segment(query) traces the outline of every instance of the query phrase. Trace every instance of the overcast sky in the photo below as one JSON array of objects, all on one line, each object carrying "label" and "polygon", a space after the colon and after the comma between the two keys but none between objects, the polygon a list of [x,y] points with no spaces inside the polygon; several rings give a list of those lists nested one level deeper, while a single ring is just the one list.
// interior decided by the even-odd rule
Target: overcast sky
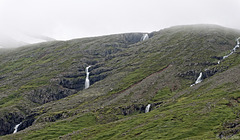
[{"label": "overcast sky", "polygon": [[240,29],[240,0],[0,0],[0,30],[2,31],[13,30],[40,34],[49,36],[58,39],[68,39],[102,35],[129,32],[150,32],[177,25],[206,23],[211,24],[216,24],[228,27]]}]

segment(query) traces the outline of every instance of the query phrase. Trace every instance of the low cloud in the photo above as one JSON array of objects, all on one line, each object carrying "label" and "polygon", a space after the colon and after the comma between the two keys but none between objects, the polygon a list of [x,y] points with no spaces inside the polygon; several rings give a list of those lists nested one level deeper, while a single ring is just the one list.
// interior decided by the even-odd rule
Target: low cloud
[{"label": "low cloud", "polygon": [[1,32],[13,31],[44,35],[58,39],[68,39],[109,34],[128,32],[149,32],[176,25],[191,24],[200,24],[204,23],[209,24],[215,24],[240,29],[240,19],[238,15],[240,7],[240,2],[237,0],[190,0],[133,0],[89,0],[85,1],[81,0],[0,0],[0,28]]}]

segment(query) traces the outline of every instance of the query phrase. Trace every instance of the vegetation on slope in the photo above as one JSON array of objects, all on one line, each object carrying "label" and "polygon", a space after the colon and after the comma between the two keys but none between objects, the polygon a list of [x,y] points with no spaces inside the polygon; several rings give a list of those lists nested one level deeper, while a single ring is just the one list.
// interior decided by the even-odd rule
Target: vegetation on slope
[{"label": "vegetation on slope", "polygon": [[[218,58],[228,53],[236,44],[235,39],[240,36],[240,32],[225,28],[211,25],[196,25],[194,26],[178,26],[152,33],[149,40],[141,42],[135,41],[143,34],[134,34],[116,35],[75,40],[64,42],[53,42],[49,44],[39,44],[39,46],[23,48],[9,53],[10,57],[0,54],[1,59],[0,64],[5,67],[0,72],[3,78],[0,82],[2,91],[0,101],[1,110],[5,110],[7,115],[10,108],[17,108],[21,110],[27,110],[20,120],[26,120],[26,116],[31,115],[35,118],[33,125],[21,131],[16,134],[2,137],[4,139],[76,139],[200,139],[239,138],[239,82],[238,78],[240,57],[238,51],[217,65]],[[85,77],[85,67],[89,65],[93,65],[90,69],[90,80],[95,79],[89,89],[85,90],[78,86]],[[53,98],[44,102],[34,102],[41,100],[43,96],[49,98],[57,92],[64,93],[64,98]],[[196,79],[201,71],[205,74],[203,82],[192,87],[189,87]],[[151,111],[144,114],[145,106],[151,103]],[[22,101],[27,101],[31,106],[21,107]],[[13,90],[17,94],[10,94]],[[13,87],[9,86],[14,83]]]}]

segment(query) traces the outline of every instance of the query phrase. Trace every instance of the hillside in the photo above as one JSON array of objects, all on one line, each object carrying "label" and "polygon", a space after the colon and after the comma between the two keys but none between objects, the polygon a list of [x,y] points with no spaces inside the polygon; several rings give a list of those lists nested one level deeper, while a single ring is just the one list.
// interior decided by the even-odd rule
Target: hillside
[{"label": "hillside", "polygon": [[[1,139],[212,139],[239,138],[240,134],[239,104],[240,100],[240,76],[239,72],[240,62],[239,49],[232,51],[235,46],[240,35],[240,31],[213,25],[190,25],[186,26],[176,26],[147,34],[150,39],[141,40],[145,33],[130,33],[78,39],[67,41],[54,41],[22,47],[15,50],[0,52],[0,131]],[[86,67],[90,66],[89,71],[90,87],[85,90]],[[13,134],[16,124],[20,124],[17,133]],[[192,86],[199,77],[203,81]],[[150,107],[148,112],[145,107]]]}]

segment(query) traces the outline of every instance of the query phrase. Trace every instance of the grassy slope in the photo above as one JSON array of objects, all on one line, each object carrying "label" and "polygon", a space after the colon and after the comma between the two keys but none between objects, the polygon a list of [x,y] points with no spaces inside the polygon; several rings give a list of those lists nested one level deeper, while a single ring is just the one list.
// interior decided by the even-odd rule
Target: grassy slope
[{"label": "grassy slope", "polygon": [[[178,139],[182,138],[199,139],[215,139],[219,133],[223,129],[223,124],[228,121],[232,121],[238,119],[237,112],[239,113],[239,103],[233,102],[232,98],[236,99],[236,98],[240,97],[240,93],[239,89],[232,89],[237,85],[239,81],[235,79],[232,84],[228,81],[224,82],[216,82],[214,81],[216,77],[214,79],[207,81],[196,86],[195,89],[188,89],[190,93],[186,93],[175,100],[171,100],[171,97],[168,97],[169,101],[157,109],[145,114],[133,115],[115,122],[104,124],[96,124],[93,126],[85,126],[81,129],[81,125],[76,126],[76,123],[81,123],[83,119],[76,119],[73,121],[67,121],[54,123],[49,126],[45,127],[41,130],[27,132],[27,137],[24,132],[17,135],[23,137],[24,139],[35,138],[55,138],[64,134],[66,134],[72,131],[77,131],[64,137],[75,139],[91,138],[92,139]],[[91,117],[84,119],[84,123],[94,123]],[[212,82],[217,85],[209,90],[206,90]],[[160,96],[159,98],[157,93],[156,97],[159,101],[165,97],[161,97],[163,92],[159,92]],[[224,73],[222,73],[218,79],[224,77]],[[165,90],[164,93],[175,94]],[[233,72],[238,72],[239,66]],[[229,106],[230,102],[234,105]]]},{"label": "grassy slope", "polygon": [[[202,83],[190,89],[189,86],[193,80],[186,80],[176,77],[177,73],[193,69],[199,71],[204,70],[207,66],[198,66],[188,67],[185,65],[194,62],[216,61],[209,56],[222,56],[222,50],[228,50],[232,48],[235,42],[230,40],[237,37],[236,33],[229,32],[225,29],[221,29],[206,36],[208,29],[201,32],[192,27],[182,31],[182,27],[175,27],[167,30],[164,30],[145,43],[141,43],[122,51],[119,56],[107,61],[107,65],[115,65],[117,73],[99,82],[87,91],[78,92],[78,94],[56,102],[56,104],[60,103],[69,105],[70,111],[67,113],[76,113],[85,109],[94,110],[100,105],[105,108],[105,111],[99,110],[94,111],[90,118],[82,116],[85,121],[83,125],[76,126],[75,123],[81,123],[82,121],[73,115],[73,121],[61,121],[43,124],[43,128],[34,126],[15,135],[4,138],[21,138],[25,139],[34,138],[55,138],[59,136],[66,135],[67,138],[71,137],[77,139],[81,138],[102,139],[128,139],[132,138],[141,139],[178,139],[183,138],[200,139],[204,138],[213,139],[224,129],[223,124],[228,121],[238,120],[238,115],[239,103],[232,99],[237,99],[239,94],[237,75],[230,75],[230,72],[238,73],[239,59],[238,54],[234,54],[220,65],[229,66],[231,69],[207,79]],[[164,101],[163,105],[146,114],[133,114],[129,116],[118,115],[114,114],[114,107],[116,107],[133,104],[134,99],[140,99],[136,103],[143,103]],[[120,79],[121,83],[113,85],[114,89],[106,94],[100,93],[101,96],[93,92],[103,83],[113,79]],[[169,64],[174,66],[166,70],[144,80],[133,87],[126,89],[130,86],[151,74],[161,70]],[[68,109],[68,105],[66,108],[48,103],[41,108],[48,108],[52,112],[60,110]],[[85,96],[85,100],[74,107],[70,104],[77,99],[84,99]],[[155,84],[143,87],[152,80]],[[209,38],[216,39],[212,42],[206,40]],[[132,54],[127,56],[121,57],[121,54]],[[117,92],[128,89],[119,95]],[[223,78],[231,79],[226,81],[220,80]],[[85,95],[93,93],[91,98]],[[109,118],[114,120],[104,121]],[[112,100],[115,102],[106,104]],[[70,128],[67,131],[64,127]],[[122,65],[127,61],[127,65]],[[105,87],[113,86],[110,84]],[[90,126],[84,125],[89,123]],[[98,117],[105,117],[103,119]]]}]

